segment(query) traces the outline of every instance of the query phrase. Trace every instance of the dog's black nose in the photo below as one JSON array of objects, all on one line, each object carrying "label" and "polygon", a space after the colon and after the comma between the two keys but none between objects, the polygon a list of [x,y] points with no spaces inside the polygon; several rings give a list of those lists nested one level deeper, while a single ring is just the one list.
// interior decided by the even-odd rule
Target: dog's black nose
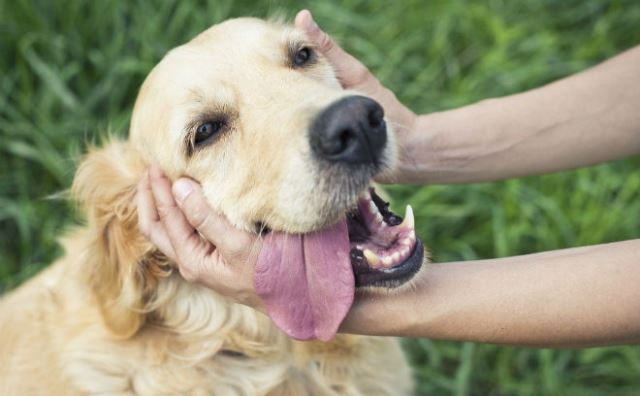
[{"label": "dog's black nose", "polygon": [[355,164],[378,164],[387,139],[383,108],[376,101],[362,96],[349,96],[334,102],[318,115],[312,123],[310,130],[310,141],[313,151],[322,158],[334,162],[341,162]]}]

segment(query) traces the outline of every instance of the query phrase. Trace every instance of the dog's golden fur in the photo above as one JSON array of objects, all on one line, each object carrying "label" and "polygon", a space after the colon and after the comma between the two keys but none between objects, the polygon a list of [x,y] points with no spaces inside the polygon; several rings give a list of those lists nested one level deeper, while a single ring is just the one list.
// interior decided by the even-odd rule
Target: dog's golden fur
[{"label": "dog's golden fur", "polygon": [[[200,181],[211,205],[231,219],[236,226],[251,230],[255,221],[264,221],[281,230],[303,232],[333,220],[350,202],[327,204],[317,191],[321,176],[309,170],[304,129],[314,112],[343,95],[330,67],[321,59],[305,74],[281,65],[288,41],[305,39],[292,28],[250,19],[239,19],[216,26],[171,53],[156,67],[142,88],[134,111],[129,141],[112,140],[103,147],[91,149],[77,171],[71,191],[86,215],[86,224],[73,230],[62,241],[66,256],[0,301],[0,393],[4,395],[53,395],[110,394],[163,395],[246,394],[301,395],[305,394],[398,395],[412,392],[410,371],[396,339],[339,335],[331,342],[298,342],[283,335],[264,314],[228,301],[209,289],[184,281],[171,263],[150,244],[138,230],[135,197],[137,183],[150,161],[157,161],[171,178],[186,174]],[[232,131],[221,141],[186,158],[182,123],[205,108],[226,112],[232,119]]]}]

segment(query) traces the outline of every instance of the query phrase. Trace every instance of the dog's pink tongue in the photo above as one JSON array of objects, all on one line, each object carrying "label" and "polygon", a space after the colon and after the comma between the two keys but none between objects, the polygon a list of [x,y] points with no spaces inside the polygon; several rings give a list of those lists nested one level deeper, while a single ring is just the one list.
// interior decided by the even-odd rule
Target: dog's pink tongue
[{"label": "dog's pink tongue", "polygon": [[350,250],[346,220],[324,230],[301,235],[272,232],[267,235],[258,259],[254,276],[254,284],[256,291],[264,302],[270,316],[277,326],[290,336],[302,340],[317,338],[324,341],[332,339],[335,335],[339,326],[353,303],[355,288],[355,282],[350,260]]}]

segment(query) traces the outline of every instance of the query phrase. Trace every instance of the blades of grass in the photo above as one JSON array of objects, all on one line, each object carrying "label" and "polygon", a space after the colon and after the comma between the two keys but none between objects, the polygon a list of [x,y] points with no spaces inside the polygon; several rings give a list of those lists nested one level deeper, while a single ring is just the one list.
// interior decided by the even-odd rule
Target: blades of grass
[{"label": "blades of grass", "polygon": [[455,389],[454,394],[457,396],[466,396],[470,394],[470,390],[471,380],[474,362],[474,353],[476,346],[472,343],[467,342],[462,344],[460,359],[460,363],[456,371],[455,380]]},{"label": "blades of grass", "polygon": [[48,89],[59,98],[62,104],[71,110],[76,110],[80,105],[75,95],[71,91],[60,77],[60,73],[55,71],[40,58],[32,48],[33,43],[37,40],[36,36],[31,35],[24,38],[20,46],[22,54],[34,72],[46,85]]}]

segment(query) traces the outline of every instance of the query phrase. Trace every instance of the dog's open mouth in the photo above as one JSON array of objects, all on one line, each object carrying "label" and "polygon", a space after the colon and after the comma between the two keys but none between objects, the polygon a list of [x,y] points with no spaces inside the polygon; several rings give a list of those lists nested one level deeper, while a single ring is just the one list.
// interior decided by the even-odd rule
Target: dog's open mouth
[{"label": "dog's open mouth", "polygon": [[349,240],[351,248],[350,257],[355,277],[355,283],[357,287],[395,287],[412,278],[422,265],[424,254],[424,249],[422,244],[415,234],[413,213],[411,207],[407,206],[404,220],[389,210],[389,204],[380,198],[372,187],[360,197],[356,209],[347,215],[347,221]]},{"label": "dog's open mouth", "polygon": [[404,220],[390,211],[388,203],[384,202],[371,188],[359,198],[357,206],[336,223],[325,228],[303,234],[290,234],[279,231],[273,231],[265,235],[254,273],[254,286],[274,323],[290,336],[303,340],[317,338],[325,341],[334,337],[340,324],[350,309],[355,297],[356,287],[367,288],[392,288],[404,283],[415,275],[423,264],[424,248],[415,235],[413,215],[409,206]]}]

